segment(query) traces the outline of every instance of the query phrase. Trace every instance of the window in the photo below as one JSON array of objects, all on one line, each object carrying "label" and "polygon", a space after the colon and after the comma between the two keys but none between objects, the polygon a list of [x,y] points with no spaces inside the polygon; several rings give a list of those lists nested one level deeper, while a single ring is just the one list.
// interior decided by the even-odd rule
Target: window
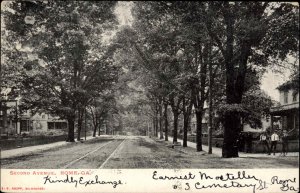
[{"label": "window", "polygon": [[296,102],[297,101],[297,97],[298,93],[297,92],[293,92],[293,102]]},{"label": "window", "polygon": [[67,127],[67,123],[65,122],[48,122],[48,128],[49,130],[58,129],[66,129]]},{"label": "window", "polygon": [[288,103],[288,91],[285,91],[284,94],[284,103]]},{"label": "window", "polygon": [[54,122],[48,122],[48,129],[50,130],[55,129],[54,126],[55,128]]},{"label": "window", "polygon": [[22,131],[26,131],[24,132],[28,131],[32,130],[33,129],[32,124],[32,122],[30,120],[26,119],[27,120],[21,120],[20,123],[20,130]]}]

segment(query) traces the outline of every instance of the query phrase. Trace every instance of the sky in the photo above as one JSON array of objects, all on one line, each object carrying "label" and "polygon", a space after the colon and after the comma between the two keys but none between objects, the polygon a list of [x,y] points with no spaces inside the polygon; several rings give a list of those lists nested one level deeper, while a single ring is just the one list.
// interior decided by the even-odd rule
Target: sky
[{"label": "sky", "polygon": [[131,13],[131,8],[133,4],[133,2],[121,1],[119,1],[115,9],[115,13],[119,22],[120,27],[121,26],[123,25],[127,25],[131,26],[133,19],[133,17]]}]

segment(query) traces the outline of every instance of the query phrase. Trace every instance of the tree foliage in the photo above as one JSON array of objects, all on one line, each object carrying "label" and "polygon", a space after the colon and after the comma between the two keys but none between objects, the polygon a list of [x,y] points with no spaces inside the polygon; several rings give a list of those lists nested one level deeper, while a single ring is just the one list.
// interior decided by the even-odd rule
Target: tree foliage
[{"label": "tree foliage", "polygon": [[9,54],[6,62],[14,66],[18,66],[19,71],[13,73],[20,73],[21,81],[19,86],[22,92],[22,101],[31,109],[41,110],[58,115],[69,120],[69,141],[74,141],[74,125],[75,113],[77,109],[86,106],[90,100],[106,90],[115,81],[118,74],[118,67],[113,64],[112,58],[115,45],[104,45],[99,37],[107,30],[113,29],[116,23],[113,11],[115,2],[86,2],[82,1],[72,2],[59,2],[22,1],[18,2],[11,2],[8,7],[14,12],[8,11],[5,12],[4,20],[6,29],[10,36],[8,45],[16,48],[13,53]]},{"label": "tree foliage", "polygon": [[[207,84],[207,66],[211,63],[221,68],[219,72],[223,78],[225,94],[225,116],[223,123],[225,130],[223,149],[223,157],[234,157],[238,156],[236,145],[238,134],[240,130],[240,114],[248,112],[249,116],[264,112],[258,108],[253,108],[258,111],[252,111],[248,105],[242,105],[243,101],[247,104],[249,100],[256,100],[247,93],[254,85],[259,85],[257,79],[267,66],[277,64],[285,60],[288,55],[293,55],[298,52],[299,36],[298,7],[288,3],[250,2],[166,2],[157,3],[149,2],[136,2],[135,7],[137,22],[136,27],[143,36],[144,46],[153,56],[152,61],[160,57],[162,63],[157,61],[151,65],[160,70],[160,65],[164,67],[171,63],[171,77],[175,75],[173,79],[169,77],[173,84],[178,81],[180,72],[196,80],[194,86],[194,97],[200,99],[193,105],[198,109],[197,103],[202,105],[206,98],[208,89]],[[180,49],[187,52],[186,64],[178,60],[176,54]],[[270,105],[269,100],[258,95],[265,105]],[[183,72],[185,64],[188,70]],[[188,83],[187,78],[183,82]]]}]

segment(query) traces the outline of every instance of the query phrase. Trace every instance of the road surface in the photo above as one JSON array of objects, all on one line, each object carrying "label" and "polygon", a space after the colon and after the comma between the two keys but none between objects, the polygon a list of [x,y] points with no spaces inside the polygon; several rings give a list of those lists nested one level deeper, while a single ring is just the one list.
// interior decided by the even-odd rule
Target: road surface
[{"label": "road surface", "polygon": [[171,147],[171,142],[167,142],[155,138],[151,138],[143,136],[111,136],[107,137],[100,137],[81,143],[71,143],[64,146],[58,147],[24,156],[21,156],[13,158],[1,159],[1,168],[8,169],[8,168],[17,169],[105,169],[109,169],[120,168],[124,169],[143,168],[159,168],[163,169],[180,168],[298,168],[298,157],[268,157],[264,156],[260,157],[234,158],[226,159],[214,154],[209,155],[205,152],[196,152],[195,148],[187,147],[188,148],[176,147],[175,149]]}]

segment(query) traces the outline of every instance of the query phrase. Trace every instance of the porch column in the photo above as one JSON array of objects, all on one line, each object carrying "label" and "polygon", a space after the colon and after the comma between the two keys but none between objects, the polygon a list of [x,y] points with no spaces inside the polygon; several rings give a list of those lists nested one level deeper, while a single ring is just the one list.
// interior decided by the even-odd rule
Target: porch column
[{"label": "porch column", "polygon": [[283,119],[284,125],[283,123],[284,128],[283,126],[282,130],[288,130],[287,125],[288,127],[288,119],[286,118],[289,118],[285,115],[284,117],[283,115]]},{"label": "porch column", "polygon": [[273,116],[272,114],[270,118],[271,124],[271,128],[272,132],[274,128],[273,126],[273,123],[274,119],[273,121]]}]

